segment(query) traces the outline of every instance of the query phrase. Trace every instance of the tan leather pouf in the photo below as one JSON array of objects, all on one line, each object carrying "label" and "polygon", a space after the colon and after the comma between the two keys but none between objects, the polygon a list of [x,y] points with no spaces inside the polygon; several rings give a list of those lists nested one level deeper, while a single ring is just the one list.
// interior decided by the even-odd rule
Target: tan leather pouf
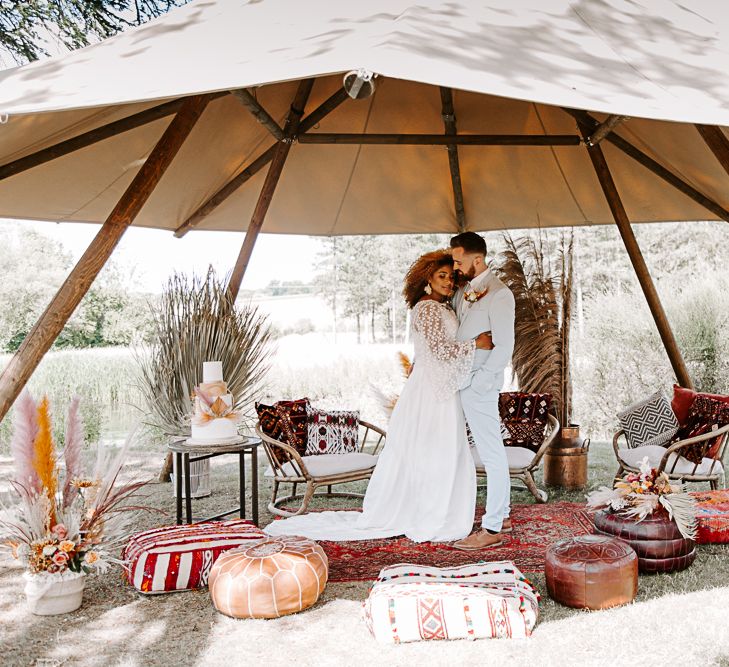
[{"label": "tan leather pouf", "polygon": [[606,536],[586,535],[561,540],[548,547],[545,562],[545,572],[548,591],[551,598],[567,606],[595,610],[607,608],[631,602],[636,597],[638,586],[638,557],[634,550],[624,541]]},{"label": "tan leather pouf", "polygon": [[325,553],[317,543],[309,539],[295,536],[281,536],[266,539],[254,545],[229,551],[218,558],[209,575],[209,589],[213,604],[218,611],[236,618],[274,618],[301,611],[313,605],[324,590],[328,577],[328,561]]}]

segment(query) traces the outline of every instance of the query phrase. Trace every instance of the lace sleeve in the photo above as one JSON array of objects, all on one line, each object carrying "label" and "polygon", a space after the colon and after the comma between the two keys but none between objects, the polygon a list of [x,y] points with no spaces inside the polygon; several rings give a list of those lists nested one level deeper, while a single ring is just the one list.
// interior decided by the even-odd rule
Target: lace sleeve
[{"label": "lace sleeve", "polygon": [[452,313],[434,301],[426,301],[419,305],[413,319],[413,329],[421,336],[425,346],[422,357],[418,359],[418,363],[424,363],[439,395],[454,393],[465,381],[472,369],[475,350],[475,340],[470,340],[461,342],[456,340],[454,335],[449,334],[444,319]]}]

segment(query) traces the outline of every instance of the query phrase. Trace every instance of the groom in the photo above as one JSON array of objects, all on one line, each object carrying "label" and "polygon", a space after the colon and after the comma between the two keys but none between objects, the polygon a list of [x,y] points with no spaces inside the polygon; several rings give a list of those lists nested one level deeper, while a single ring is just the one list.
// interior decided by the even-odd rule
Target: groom
[{"label": "groom", "polygon": [[476,350],[471,374],[460,391],[463,410],[488,477],[486,508],[482,521],[482,529],[455,543],[455,547],[464,550],[480,550],[502,544],[501,532],[511,532],[510,511],[510,481],[508,463],[502,439],[498,406],[499,393],[504,381],[504,371],[512,356],[514,341],[515,302],[513,294],[489,269],[486,262],[486,242],[481,236],[473,232],[463,232],[450,240],[455,267],[469,282],[455,293],[453,304],[460,322],[457,338],[462,341],[473,339],[484,331],[491,331],[493,346],[491,350]]}]

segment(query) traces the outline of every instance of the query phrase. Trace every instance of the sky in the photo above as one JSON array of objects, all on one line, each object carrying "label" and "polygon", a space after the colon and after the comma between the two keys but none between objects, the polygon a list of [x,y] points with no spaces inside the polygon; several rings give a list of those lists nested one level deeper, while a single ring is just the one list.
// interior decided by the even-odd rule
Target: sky
[{"label": "sky", "polygon": [[[192,231],[179,240],[170,231],[131,227],[126,231],[112,257],[127,276],[131,275],[136,289],[145,292],[159,293],[170,274],[175,270],[187,273],[204,274],[211,263],[219,275],[223,276],[233,269],[245,234],[241,232],[222,232]],[[260,234],[241,288],[253,290],[263,288],[273,280],[298,280],[309,282],[313,279],[321,243],[318,239],[306,236]],[[81,256],[101,226],[89,224],[22,221],[13,224],[27,226],[62,243],[76,261]]]}]

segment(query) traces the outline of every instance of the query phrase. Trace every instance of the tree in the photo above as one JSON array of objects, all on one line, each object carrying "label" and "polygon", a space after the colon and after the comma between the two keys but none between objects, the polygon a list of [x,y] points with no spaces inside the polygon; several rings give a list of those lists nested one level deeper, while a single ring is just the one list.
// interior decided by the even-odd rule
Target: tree
[{"label": "tree", "polygon": [[0,49],[9,54],[19,65],[48,55],[57,50],[73,50],[116,34],[130,27],[139,25],[168,11],[173,7],[185,4],[187,0],[29,0],[17,2],[10,0],[0,0]]}]

